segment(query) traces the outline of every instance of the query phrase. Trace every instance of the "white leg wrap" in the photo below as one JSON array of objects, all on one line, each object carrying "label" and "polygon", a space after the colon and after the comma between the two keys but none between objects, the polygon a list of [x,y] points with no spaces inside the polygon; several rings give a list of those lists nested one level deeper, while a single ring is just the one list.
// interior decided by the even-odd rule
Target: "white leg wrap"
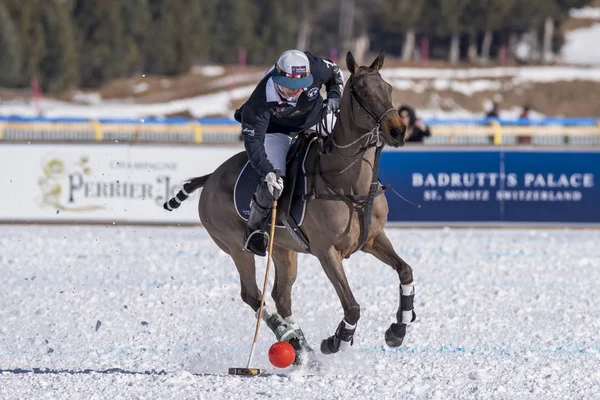
[{"label": "white leg wrap", "polygon": [[299,326],[292,314],[284,319],[290,326],[295,329],[299,329]]},{"label": "white leg wrap", "polygon": [[287,341],[287,339],[291,336],[295,334],[295,333],[294,329],[292,329],[288,328],[287,330],[284,329],[279,340],[282,341]]},{"label": "white leg wrap", "polygon": [[[342,351],[346,351],[350,349],[352,345],[352,341],[346,341],[342,340],[340,341],[339,350]],[[344,319],[343,318],[344,325],[346,329],[348,329],[352,330],[356,328],[357,324],[350,324]]]},{"label": "white leg wrap", "polygon": [[349,324],[345,319],[343,319],[344,323],[346,329],[350,329],[351,330],[356,328],[357,324],[352,324],[354,325]]},{"label": "white leg wrap", "polygon": [[351,342],[343,341],[344,340],[340,341],[339,350],[340,351],[346,351],[350,349],[351,347]]},{"label": "white leg wrap", "polygon": [[408,296],[410,295],[414,295],[414,283],[412,283],[407,285],[401,284],[402,291],[402,295]]},{"label": "white leg wrap", "polygon": [[[269,311],[267,306],[265,304],[263,307],[262,316],[262,320],[266,322],[267,320],[271,315],[271,314]],[[258,320],[259,310],[257,310],[255,315]]]}]

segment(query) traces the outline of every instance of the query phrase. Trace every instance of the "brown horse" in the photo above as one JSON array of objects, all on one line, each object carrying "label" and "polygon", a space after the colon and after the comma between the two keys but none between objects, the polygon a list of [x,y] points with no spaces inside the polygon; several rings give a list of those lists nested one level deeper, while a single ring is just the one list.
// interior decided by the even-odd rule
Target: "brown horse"
[{"label": "brown horse", "polygon": [[[346,62],[351,75],[345,87],[339,116],[330,136],[331,151],[326,154],[320,152],[316,157],[316,170],[311,183],[315,197],[307,206],[302,228],[310,243],[310,253],[317,258],[339,297],[344,313],[344,318],[334,334],[321,342],[321,351],[327,355],[352,345],[356,324],[360,317],[360,307],[353,295],[344,271],[342,260],[357,250],[369,253],[390,266],[397,272],[400,282],[400,303],[396,315],[397,323],[392,324],[385,334],[386,343],[393,347],[400,346],[406,333],[406,327],[415,317],[412,305],[414,293],[412,268],[397,255],[383,229],[387,221],[388,205],[376,175],[381,149],[385,143],[394,147],[403,146],[405,129],[391,99],[392,88],[378,73],[383,64],[384,55],[382,51],[369,67],[358,66],[351,53],[347,53]],[[178,195],[180,203],[191,191],[203,187],[199,203],[199,214],[202,223],[219,248],[231,256],[239,273],[241,284],[241,297],[255,312],[260,308],[261,294],[256,282],[254,254],[244,250],[243,239],[247,224],[236,213],[233,197],[234,185],[241,170],[248,160],[243,151],[227,160],[211,174],[190,180]],[[285,229],[277,228],[272,256],[276,273],[272,294],[276,307],[276,312],[267,308],[263,316],[279,340],[290,341],[300,354],[311,350],[297,324],[293,321],[291,291],[297,275],[297,253],[306,251]],[[369,199],[372,207],[364,207]]]}]

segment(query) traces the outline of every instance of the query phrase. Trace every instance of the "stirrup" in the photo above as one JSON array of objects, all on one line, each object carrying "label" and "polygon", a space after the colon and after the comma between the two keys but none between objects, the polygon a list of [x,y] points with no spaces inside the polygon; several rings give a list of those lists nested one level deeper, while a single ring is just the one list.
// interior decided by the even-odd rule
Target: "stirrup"
[{"label": "stirrup", "polygon": [[269,234],[260,230],[255,230],[247,236],[244,244],[244,248],[249,251],[257,255],[262,257],[266,256],[266,251],[269,240]]}]

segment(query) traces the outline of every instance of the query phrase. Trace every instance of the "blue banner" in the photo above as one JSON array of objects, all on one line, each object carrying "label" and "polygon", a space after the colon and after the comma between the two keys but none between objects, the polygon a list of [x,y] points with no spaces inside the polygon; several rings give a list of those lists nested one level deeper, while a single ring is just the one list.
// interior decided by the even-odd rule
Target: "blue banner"
[{"label": "blue banner", "polygon": [[432,223],[573,223],[600,224],[600,150],[590,151],[559,151],[537,150],[460,149],[454,150],[425,148],[419,149],[399,149],[387,150],[382,153],[379,176],[383,183],[390,183],[393,189],[406,199],[421,206],[413,206],[389,189],[386,193],[389,205],[389,221],[401,223],[419,222]]}]

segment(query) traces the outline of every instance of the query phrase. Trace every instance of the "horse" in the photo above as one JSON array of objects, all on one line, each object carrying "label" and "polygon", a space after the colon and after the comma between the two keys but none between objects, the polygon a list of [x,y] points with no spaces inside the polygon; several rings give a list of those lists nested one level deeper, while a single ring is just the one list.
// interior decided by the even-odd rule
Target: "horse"
[{"label": "horse", "polygon": [[[399,278],[399,305],[395,316],[397,320],[385,331],[385,343],[391,347],[399,347],[405,338],[407,325],[417,317],[413,309],[414,289],[412,268],[395,251],[384,230],[387,221],[388,205],[377,175],[379,156],[384,145],[399,147],[405,144],[405,127],[392,103],[392,88],[379,73],[384,61],[383,49],[369,67],[359,66],[351,52],[347,52],[346,65],[351,74],[345,86],[338,117],[327,138],[330,151],[317,150],[314,172],[311,177],[312,199],[307,203],[302,228],[310,244],[309,248],[303,245],[287,230],[277,227],[275,235],[272,255],[275,271],[275,281],[271,292],[276,308],[275,312],[265,307],[263,317],[278,340],[289,341],[300,355],[312,352],[300,327],[293,318],[291,291],[297,277],[298,253],[309,253],[317,258],[339,297],[344,315],[334,334],[323,340],[319,349],[325,354],[332,354],[351,346],[360,316],[360,307],[353,294],[346,277],[342,260],[359,250],[372,255],[395,270]],[[261,292],[256,284],[254,254],[244,249],[245,222],[236,212],[234,201],[234,184],[248,160],[246,152],[240,152],[223,163],[211,174],[189,180],[170,202],[175,208],[196,189],[203,188],[198,205],[199,216],[202,224],[218,247],[232,258],[240,277],[242,300],[257,313],[261,304]],[[303,358],[296,356],[297,364]]]}]

